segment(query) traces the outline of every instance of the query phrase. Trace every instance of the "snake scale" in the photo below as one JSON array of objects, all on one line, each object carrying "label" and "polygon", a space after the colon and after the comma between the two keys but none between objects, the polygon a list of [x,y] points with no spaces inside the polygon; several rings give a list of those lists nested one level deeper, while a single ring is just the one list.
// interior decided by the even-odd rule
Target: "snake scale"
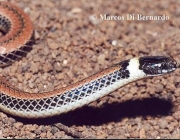
[{"label": "snake scale", "polygon": [[[106,69],[85,79],[64,88],[54,90],[49,92],[41,93],[30,93],[22,91],[12,85],[4,78],[0,76],[0,109],[5,112],[12,115],[27,118],[43,118],[61,114],[65,113],[88,104],[106,95],[131,82],[148,77],[162,75],[172,72],[180,66],[177,61],[172,58],[164,56],[146,56],[144,57],[134,58],[117,63]],[[28,44],[31,39],[33,35],[33,27],[32,23],[27,14],[24,13],[21,9],[14,5],[6,2],[0,2],[0,29],[3,35],[0,39],[0,66],[3,67],[8,65],[21,58],[24,54],[28,53]]]}]

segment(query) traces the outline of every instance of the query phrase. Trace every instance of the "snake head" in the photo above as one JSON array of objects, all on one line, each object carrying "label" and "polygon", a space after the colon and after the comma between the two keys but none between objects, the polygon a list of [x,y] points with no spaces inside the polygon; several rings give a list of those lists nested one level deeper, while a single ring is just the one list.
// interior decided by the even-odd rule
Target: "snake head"
[{"label": "snake head", "polygon": [[145,56],[147,57],[143,57],[139,58],[139,69],[143,71],[146,75],[153,76],[165,74],[172,72],[178,68],[180,67],[180,66],[177,61],[172,58],[163,56]]}]

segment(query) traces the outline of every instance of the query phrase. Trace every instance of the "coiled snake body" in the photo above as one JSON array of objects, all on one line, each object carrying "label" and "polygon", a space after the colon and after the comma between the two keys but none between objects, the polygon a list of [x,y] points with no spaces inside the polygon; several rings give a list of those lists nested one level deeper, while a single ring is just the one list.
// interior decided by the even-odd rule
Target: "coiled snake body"
[{"label": "coiled snake body", "polygon": [[[83,80],[76,83],[63,88],[44,93],[28,93],[20,90],[16,88],[10,84],[2,77],[0,77],[0,109],[9,114],[21,117],[30,118],[40,118],[52,116],[67,112],[83,106],[92,102],[129,83],[137,80],[151,76],[156,76],[166,74],[171,72],[178,68],[179,64],[173,59],[169,57],[161,56],[146,56],[148,57],[132,58],[132,59],[123,61],[108,68]],[[33,27],[31,22],[27,15],[23,11],[17,7],[11,4],[4,2],[0,2],[0,30],[5,34],[0,40],[0,65],[5,66],[22,57],[22,55],[27,53],[25,44],[29,41],[33,33]]]}]

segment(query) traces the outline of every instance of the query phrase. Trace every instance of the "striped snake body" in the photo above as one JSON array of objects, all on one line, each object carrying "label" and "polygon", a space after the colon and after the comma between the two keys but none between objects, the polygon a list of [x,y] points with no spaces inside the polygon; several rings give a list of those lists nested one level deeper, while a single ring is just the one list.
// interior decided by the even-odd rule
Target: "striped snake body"
[{"label": "striped snake body", "polygon": [[[9,114],[16,116],[27,118],[39,118],[48,117],[61,114],[70,111],[88,104],[102,97],[127,84],[134,81],[151,76],[163,75],[171,72],[178,68],[179,64],[173,59],[169,57],[161,56],[146,56],[148,57],[132,58],[132,59],[123,61],[108,68],[83,80],[76,83],[63,88],[44,93],[28,93],[20,90],[13,86],[9,83],[2,77],[0,77],[0,109]],[[0,63],[2,66],[7,65],[17,59],[21,57],[18,52],[22,52],[27,53],[24,48],[31,37],[33,32],[33,28],[30,20],[26,14],[21,10],[15,6],[11,4],[3,2],[0,2],[0,28],[5,34],[0,40],[0,58],[2,58]],[[19,25],[15,24],[19,23]]]}]

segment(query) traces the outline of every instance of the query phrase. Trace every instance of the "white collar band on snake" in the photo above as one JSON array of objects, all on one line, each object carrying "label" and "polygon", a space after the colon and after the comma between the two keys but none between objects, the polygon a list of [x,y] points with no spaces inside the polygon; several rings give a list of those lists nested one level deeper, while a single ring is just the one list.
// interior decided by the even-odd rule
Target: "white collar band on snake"
[{"label": "white collar band on snake", "polygon": [[[176,60],[169,57],[161,56],[147,56],[145,57],[133,58],[129,60],[126,60],[112,66],[85,79],[64,88],[54,90],[49,92],[41,93],[28,93],[20,90],[6,81],[7,80],[0,76],[0,110],[12,115],[27,118],[42,118],[49,117],[57,115],[68,112],[75,109],[79,108],[92,102],[116,90],[121,87],[134,81],[138,80],[152,76],[157,76],[167,74],[176,70],[179,66]],[[0,30],[6,34],[0,39],[0,66],[6,66],[19,59],[25,54],[27,53],[28,43],[32,36],[33,32],[33,27],[31,22],[29,18],[22,10],[15,6],[9,3],[5,2],[0,2]]]}]

